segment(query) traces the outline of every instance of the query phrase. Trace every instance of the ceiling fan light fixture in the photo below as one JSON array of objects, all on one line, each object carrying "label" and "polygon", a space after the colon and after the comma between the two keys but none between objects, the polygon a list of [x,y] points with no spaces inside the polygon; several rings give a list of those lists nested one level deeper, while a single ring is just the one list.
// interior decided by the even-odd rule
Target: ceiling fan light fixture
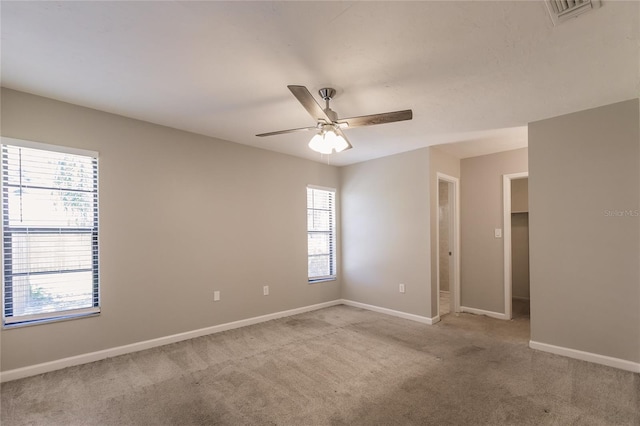
[{"label": "ceiling fan light fixture", "polygon": [[312,150],[318,152],[322,154],[331,154],[334,147],[326,143],[325,138],[325,133],[321,132],[313,136],[311,140],[308,145]]},{"label": "ceiling fan light fixture", "polygon": [[349,147],[348,143],[342,136],[337,134],[333,132],[329,132],[334,135],[336,136],[333,138],[333,146],[336,153],[342,152],[343,151]]},{"label": "ceiling fan light fixture", "polygon": [[333,129],[323,129],[322,131],[314,136],[309,143],[309,147],[315,151],[324,154],[330,154],[335,151],[337,153],[343,151],[349,147],[348,143],[342,136],[337,134]]}]

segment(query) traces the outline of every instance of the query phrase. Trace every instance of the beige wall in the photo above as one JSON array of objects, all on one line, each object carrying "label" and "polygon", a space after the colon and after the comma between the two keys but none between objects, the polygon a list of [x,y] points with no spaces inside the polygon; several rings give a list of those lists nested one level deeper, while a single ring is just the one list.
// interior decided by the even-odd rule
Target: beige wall
[{"label": "beige wall", "polygon": [[[343,297],[350,300],[423,316],[431,317],[433,312],[431,307],[430,218],[429,154],[427,148],[348,166],[341,168],[343,276]],[[399,283],[405,283],[407,293],[401,294],[398,290]]]},{"label": "beige wall", "polygon": [[530,295],[529,241],[528,208],[528,178],[511,180],[511,230],[512,264],[512,295],[514,298],[529,299]]},{"label": "beige wall", "polygon": [[528,171],[527,148],[464,159],[461,161],[461,306],[503,314],[505,310],[504,301],[504,254],[503,239],[494,237],[495,228],[503,229],[503,175]]},{"label": "beige wall", "polygon": [[529,253],[529,236],[528,213],[513,213],[511,217],[512,277],[512,298],[530,299],[530,276]]},{"label": "beige wall", "polygon": [[528,178],[522,178],[518,179],[511,179],[511,206],[512,212],[528,212]]},{"label": "beige wall", "polygon": [[[99,151],[100,183],[100,245],[102,314],[97,317],[1,331],[1,367],[3,371],[261,315],[332,300],[340,298],[340,281],[307,284],[306,184],[339,187],[339,173],[337,168],[288,156],[248,147],[9,90],[2,89],[1,100],[2,136]],[[221,290],[221,302],[213,302],[213,290]],[[262,285],[270,285],[270,296],[262,296]]]},{"label": "beige wall", "polygon": [[[460,160],[457,158],[441,150],[434,146],[429,148],[429,162],[430,172],[429,176],[430,200],[430,212],[431,216],[430,227],[430,232],[433,237],[431,243],[431,281],[433,284],[431,290],[432,304],[431,308],[434,313],[437,312],[437,273],[436,269],[437,259],[436,253],[438,249],[436,238],[436,229],[438,225],[438,203],[436,190],[438,183],[437,173],[441,173],[456,178],[460,178]],[[451,305],[453,308],[453,298],[451,298]]]},{"label": "beige wall", "polygon": [[529,124],[530,173],[529,178],[531,274],[531,337],[533,341],[612,357],[640,363],[640,279],[639,272],[640,242],[640,226],[637,214],[640,208],[640,193],[639,100],[627,101]]}]

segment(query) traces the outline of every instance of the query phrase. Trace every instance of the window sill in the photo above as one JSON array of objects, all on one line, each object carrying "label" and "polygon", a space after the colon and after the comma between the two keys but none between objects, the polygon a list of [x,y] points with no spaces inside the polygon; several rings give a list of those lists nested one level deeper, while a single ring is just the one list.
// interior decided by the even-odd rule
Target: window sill
[{"label": "window sill", "polygon": [[57,322],[67,321],[80,319],[94,317],[100,315],[100,310],[87,312],[64,315],[53,317],[20,321],[15,322],[3,323],[2,329],[13,329],[46,324]]},{"label": "window sill", "polygon": [[308,280],[308,284],[323,283],[321,282],[336,281],[337,279],[337,277],[326,277],[328,278],[324,278]]}]

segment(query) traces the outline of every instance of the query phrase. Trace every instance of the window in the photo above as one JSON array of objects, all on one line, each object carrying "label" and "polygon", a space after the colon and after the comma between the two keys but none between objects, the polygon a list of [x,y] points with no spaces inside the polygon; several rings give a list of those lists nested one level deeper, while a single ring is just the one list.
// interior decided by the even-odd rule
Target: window
[{"label": "window", "polygon": [[308,248],[308,278],[310,282],[335,279],[336,273],[336,264],[335,259],[336,255],[335,212],[335,190],[331,189],[308,186],[307,191]]},{"label": "window", "polygon": [[98,236],[98,166],[96,153],[3,138],[2,152],[3,282],[3,322],[5,326],[36,323],[99,313]]}]

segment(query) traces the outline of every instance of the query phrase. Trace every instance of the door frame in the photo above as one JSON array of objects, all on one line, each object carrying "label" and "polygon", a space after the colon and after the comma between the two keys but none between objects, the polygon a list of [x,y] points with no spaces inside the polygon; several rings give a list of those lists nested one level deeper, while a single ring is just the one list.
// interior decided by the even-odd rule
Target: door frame
[{"label": "door frame", "polygon": [[450,282],[450,294],[453,293],[453,298],[450,299],[450,312],[461,312],[460,307],[460,253],[459,249],[460,245],[460,201],[459,178],[453,177],[437,171],[436,176],[436,260],[437,313],[440,318],[440,258],[439,247],[440,243],[439,222],[439,201],[440,197],[439,184],[441,181],[449,183],[453,189],[453,193],[449,193],[449,201],[452,205],[450,219],[450,232],[453,231],[453,237],[452,258],[450,261],[450,268],[453,267],[453,282]]},{"label": "door frame", "polygon": [[511,230],[511,216],[512,212],[511,203],[511,180],[529,178],[529,172],[523,172],[503,175],[503,226],[504,260],[504,293],[505,319],[509,320],[512,319],[512,253]]}]

